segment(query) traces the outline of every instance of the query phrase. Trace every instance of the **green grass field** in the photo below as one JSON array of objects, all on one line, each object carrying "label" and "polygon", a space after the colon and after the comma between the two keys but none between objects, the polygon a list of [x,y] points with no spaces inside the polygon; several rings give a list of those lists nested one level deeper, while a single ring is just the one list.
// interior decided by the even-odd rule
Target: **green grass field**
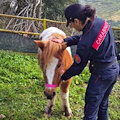
[{"label": "green grass field", "polygon": [[[2,114],[6,116],[3,120],[47,120],[44,115],[44,109],[46,106],[47,101],[45,96],[44,95],[43,90],[44,92],[44,82],[43,78],[42,73],[39,68],[37,59],[37,55],[33,54],[27,54],[19,53],[8,51],[0,51],[0,115]],[[73,112],[73,116],[69,119],[72,120],[82,120],[83,116],[84,100],[85,91],[90,74],[87,67],[86,67],[82,74],[79,76],[75,76],[71,86],[70,89],[70,102],[71,108]],[[109,114],[109,120],[120,120],[120,81],[119,79],[115,86],[110,97]],[[56,102],[53,113],[50,119],[51,120],[66,120],[66,118],[63,113],[61,108],[59,94],[59,88],[57,88],[57,95]]]}]

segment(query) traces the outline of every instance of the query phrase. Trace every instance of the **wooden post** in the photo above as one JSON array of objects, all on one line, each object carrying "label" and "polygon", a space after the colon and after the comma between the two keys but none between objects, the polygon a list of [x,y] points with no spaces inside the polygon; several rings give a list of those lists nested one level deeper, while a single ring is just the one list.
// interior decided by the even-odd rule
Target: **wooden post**
[{"label": "wooden post", "polygon": [[46,19],[44,18],[43,23],[43,27],[45,31],[46,28]]}]

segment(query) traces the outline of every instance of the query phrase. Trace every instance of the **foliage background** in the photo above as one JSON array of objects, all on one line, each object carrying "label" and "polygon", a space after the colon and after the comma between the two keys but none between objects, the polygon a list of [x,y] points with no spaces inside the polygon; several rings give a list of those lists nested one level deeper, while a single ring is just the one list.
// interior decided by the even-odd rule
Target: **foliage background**
[{"label": "foliage background", "polygon": [[[64,9],[69,5],[73,3],[80,3],[84,5],[87,4],[89,4],[95,7],[97,12],[97,16],[101,17],[102,18],[107,20],[113,26],[120,27],[120,4],[119,0],[87,0],[48,0],[39,0],[42,4],[39,5],[37,9],[39,9],[41,6],[41,10],[39,11],[35,11],[38,12],[36,13],[41,15],[35,15],[37,16],[35,17],[44,18],[45,18],[53,20],[65,21],[64,13]],[[0,13],[8,14],[12,14],[16,15],[22,11],[25,7],[30,5],[31,3],[31,6],[34,6],[34,3],[37,3],[37,0],[1,0],[0,3]],[[10,5],[12,2],[12,1],[16,2],[17,9],[16,10],[14,6],[14,11],[10,6]],[[22,13],[21,15],[23,15]]]}]

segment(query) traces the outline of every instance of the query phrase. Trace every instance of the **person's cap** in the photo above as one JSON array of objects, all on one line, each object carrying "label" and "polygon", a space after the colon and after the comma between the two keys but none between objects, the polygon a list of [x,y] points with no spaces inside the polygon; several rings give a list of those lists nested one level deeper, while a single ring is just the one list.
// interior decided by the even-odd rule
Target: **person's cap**
[{"label": "person's cap", "polygon": [[65,12],[65,16],[67,20],[67,21],[66,27],[68,27],[70,22],[73,21],[74,21],[75,18],[79,18],[78,17],[80,13],[83,9],[83,6],[80,4],[74,3],[76,4],[72,4],[65,9],[64,14]]}]

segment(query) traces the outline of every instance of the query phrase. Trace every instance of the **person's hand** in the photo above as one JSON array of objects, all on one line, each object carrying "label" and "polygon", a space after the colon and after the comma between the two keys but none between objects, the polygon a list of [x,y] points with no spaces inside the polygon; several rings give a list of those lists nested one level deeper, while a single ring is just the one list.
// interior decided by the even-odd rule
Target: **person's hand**
[{"label": "person's hand", "polygon": [[67,80],[62,80],[61,78],[61,82],[65,82]]},{"label": "person's hand", "polygon": [[51,40],[53,42],[59,43],[63,43],[64,41],[64,40],[53,38],[48,39]]},{"label": "person's hand", "polygon": [[58,84],[59,86],[67,80],[63,80],[61,78]]}]

